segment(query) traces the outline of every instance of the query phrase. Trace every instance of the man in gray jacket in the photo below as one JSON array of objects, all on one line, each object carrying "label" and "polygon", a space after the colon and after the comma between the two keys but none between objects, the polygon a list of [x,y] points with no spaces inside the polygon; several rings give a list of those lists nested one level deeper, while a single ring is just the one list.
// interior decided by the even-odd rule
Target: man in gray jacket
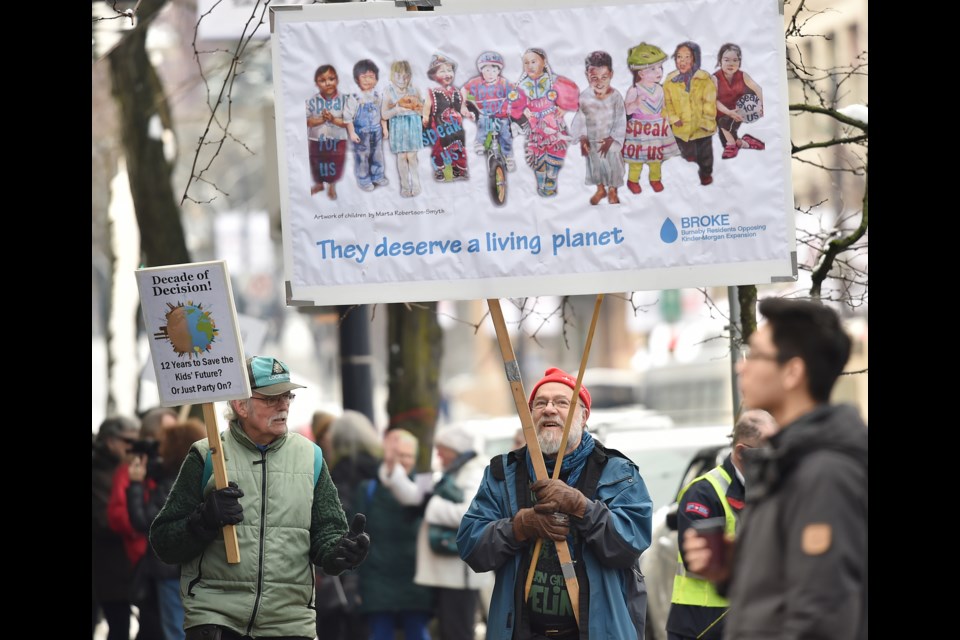
[{"label": "man in gray jacket", "polygon": [[782,427],[770,440],[771,450],[756,450],[756,459],[747,461],[745,472],[748,481],[743,521],[737,536],[735,560],[731,570],[728,552],[714,559],[704,539],[688,529],[682,542],[689,569],[717,583],[720,594],[728,594],[730,605],[724,637],[740,640],[821,638],[859,640],[867,638],[868,472],[867,428],[854,407],[828,405],[830,393],[850,354],[850,341],[834,311],[813,302],[766,299],[758,305],[767,322],[752,335],[739,370],[744,405],[768,410]]}]

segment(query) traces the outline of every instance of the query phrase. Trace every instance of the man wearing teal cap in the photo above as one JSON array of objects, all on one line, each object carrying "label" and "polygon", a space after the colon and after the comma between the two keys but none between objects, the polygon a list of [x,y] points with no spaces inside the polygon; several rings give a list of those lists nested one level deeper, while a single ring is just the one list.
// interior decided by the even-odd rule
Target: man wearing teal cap
[{"label": "man wearing teal cap", "polygon": [[[311,640],[316,636],[313,564],[320,565],[327,574],[335,575],[359,565],[365,557],[371,540],[363,530],[365,517],[358,513],[349,530],[337,492],[317,446],[299,434],[287,432],[287,417],[294,390],[304,386],[291,382],[289,369],[281,360],[258,355],[246,361],[252,397],[229,402],[229,427],[221,436],[229,486],[216,490],[210,469],[208,439],[193,444],[164,506],[151,527],[150,542],[162,561],[181,564],[181,593],[184,600],[186,639],[227,640],[270,638],[277,640]],[[242,561],[232,564],[227,562],[221,527],[235,524]]]}]

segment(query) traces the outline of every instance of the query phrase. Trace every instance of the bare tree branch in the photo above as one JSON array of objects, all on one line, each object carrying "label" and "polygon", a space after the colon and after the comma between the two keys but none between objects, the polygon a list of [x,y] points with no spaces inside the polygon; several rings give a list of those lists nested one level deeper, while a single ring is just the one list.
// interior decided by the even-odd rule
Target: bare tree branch
[{"label": "bare tree branch", "polygon": [[811,295],[819,299],[823,282],[828,275],[838,255],[849,248],[861,238],[866,232],[868,224],[868,193],[867,184],[868,176],[865,169],[865,180],[860,225],[848,236],[830,241],[827,249],[821,258],[819,266],[813,270],[812,277]]},{"label": "bare tree branch", "polygon": [[[201,16],[196,25],[192,46],[199,71],[207,90],[207,102],[210,112],[205,129],[199,138],[197,148],[181,200],[181,204],[188,199],[189,190],[192,183],[201,179],[206,172],[210,169],[228,137],[227,133],[232,119],[232,90],[245,52],[258,28],[265,23],[263,19],[270,1],[256,0],[233,53],[215,101],[211,104],[209,85],[203,71],[200,57],[201,53],[197,48],[197,38],[200,22],[214,10],[220,3],[219,1],[206,13]],[[200,163],[200,149],[207,144],[211,144],[216,148],[199,172],[197,168]],[[211,130],[214,124],[218,126],[222,134],[217,140],[207,140],[212,135]],[[219,122],[218,111],[225,103],[226,113],[225,122]],[[247,33],[254,21],[256,21],[252,29]],[[257,9],[261,10],[257,19]]]},{"label": "bare tree branch", "polygon": [[866,134],[868,130],[868,125],[860,120],[847,116],[834,109],[819,107],[815,105],[805,104],[792,104],[788,107],[790,111],[795,111],[815,113],[826,115],[842,123],[859,128]]}]

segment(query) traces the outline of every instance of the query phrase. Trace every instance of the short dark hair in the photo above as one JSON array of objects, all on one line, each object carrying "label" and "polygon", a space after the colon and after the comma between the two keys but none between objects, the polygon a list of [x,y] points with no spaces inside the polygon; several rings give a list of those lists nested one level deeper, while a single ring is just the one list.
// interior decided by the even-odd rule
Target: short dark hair
[{"label": "short dark hair", "polygon": [[765,421],[775,424],[775,420],[767,411],[759,409],[753,409],[742,412],[736,423],[732,435],[732,444],[737,444],[747,440],[755,442],[761,439],[761,427]]},{"label": "short dark hair", "polygon": [[739,61],[742,63],[742,53],[741,49],[737,44],[731,43],[724,43],[718,51],[716,67],[721,66],[723,54],[729,51],[733,51],[737,56]]},{"label": "short dark hair", "polygon": [[585,69],[589,69],[591,67],[599,68],[600,67],[605,67],[612,70],[612,58],[610,54],[604,51],[595,51],[585,58]]},{"label": "short dark hair", "polygon": [[120,438],[125,437],[136,438],[140,427],[140,423],[138,419],[122,415],[114,415],[103,420],[98,429],[96,441],[103,442],[112,437]]},{"label": "short dark hair", "polygon": [[362,59],[355,64],[353,68],[353,75],[356,82],[359,83],[359,76],[364,73],[371,72],[371,70],[379,81],[379,70],[376,64],[372,60],[366,59]]},{"label": "short dark hair", "polygon": [[772,340],[778,351],[778,361],[784,363],[795,356],[801,358],[805,364],[810,394],[817,403],[828,403],[830,394],[850,355],[851,339],[844,331],[837,313],[831,309],[815,302],[774,298],[761,300],[758,306],[759,312],[766,318],[772,329]]},{"label": "short dark hair", "polygon": [[171,408],[167,407],[156,407],[145,412],[141,418],[140,438],[158,439],[164,416],[170,416],[176,420],[179,414]]},{"label": "short dark hair", "polygon": [[328,72],[328,71],[332,71],[338,79],[338,75],[336,69],[332,65],[328,64],[323,64],[318,67],[315,72],[314,77],[315,82],[318,80],[320,76]]}]

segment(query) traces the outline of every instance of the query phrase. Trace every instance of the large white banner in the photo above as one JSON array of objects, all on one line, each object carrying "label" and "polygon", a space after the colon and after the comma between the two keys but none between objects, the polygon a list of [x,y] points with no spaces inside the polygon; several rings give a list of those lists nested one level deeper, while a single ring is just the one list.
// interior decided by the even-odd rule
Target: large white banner
[{"label": "large white banner", "polygon": [[782,15],[775,0],[691,0],[684,2],[447,1],[433,12],[407,12],[388,3],[315,5],[275,10],[272,29],[285,271],[289,304],[332,304],[573,294],[755,283],[796,278]]}]

